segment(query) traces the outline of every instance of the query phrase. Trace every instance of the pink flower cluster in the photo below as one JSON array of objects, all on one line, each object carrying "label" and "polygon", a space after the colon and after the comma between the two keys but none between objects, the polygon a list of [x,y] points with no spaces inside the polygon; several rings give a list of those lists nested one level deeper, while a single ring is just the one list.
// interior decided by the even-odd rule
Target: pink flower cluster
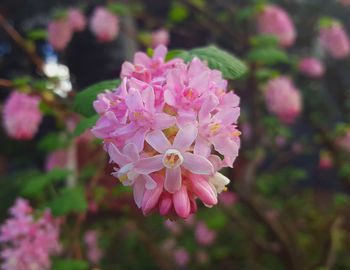
[{"label": "pink flower cluster", "polygon": [[275,5],[266,5],[263,9],[259,14],[257,18],[257,24],[258,32],[262,34],[274,35],[278,38],[280,45],[285,46],[283,47],[288,47],[294,44],[296,37],[296,32],[295,27],[292,20],[286,11],[279,7]]},{"label": "pink flower cluster", "polygon": [[329,53],[333,58],[338,59],[342,59],[346,57],[350,54],[350,43],[349,38],[345,30],[342,25],[338,22],[334,21],[330,26],[326,27],[322,27],[320,30],[319,37],[321,44]]},{"label": "pink flower cluster", "polygon": [[[231,91],[227,92],[227,81],[222,78],[221,72],[209,69],[201,60],[195,58],[187,64],[181,59],[165,60],[167,48],[159,45],[151,58],[143,53],[136,53],[133,63],[125,62],[121,70],[122,83],[117,89],[100,94],[93,105],[100,117],[92,131],[95,136],[102,139],[111,159],[118,166],[113,174],[125,185],[133,185],[135,203],[141,208],[144,214],[148,214],[157,208],[162,215],[177,215],[184,218],[197,211],[195,199],[199,198],[207,207],[217,204],[217,194],[221,192],[230,181],[217,171],[223,167],[228,166],[232,167],[240,146],[239,132],[236,125],[240,113],[239,98]],[[213,149],[219,154],[212,154]]]},{"label": "pink flower cluster", "polygon": [[35,96],[30,96],[26,94],[13,91],[5,102],[3,110],[3,120],[4,126],[8,135],[13,138],[21,140],[28,140],[33,138],[37,131],[41,122],[42,118],[42,114],[39,107],[40,98]]},{"label": "pink flower cluster", "polygon": [[68,10],[68,14],[65,17],[51,21],[48,26],[48,40],[54,49],[58,51],[63,51],[67,46],[72,38],[74,32],[79,32],[84,30],[86,26],[86,19],[83,13],[78,9],[72,8]]},{"label": "pink flower cluster", "polygon": [[35,269],[46,270],[50,269],[51,264],[49,256],[57,254],[60,250],[60,246],[58,241],[59,237],[59,223],[51,215],[49,211],[45,211],[41,217],[37,219],[34,218],[33,211],[28,202],[23,199],[17,199],[15,205],[10,209],[11,217],[0,227],[0,242],[2,245],[1,256],[2,262],[2,269],[7,270],[31,270]]},{"label": "pink flower cluster", "polygon": [[287,77],[282,76],[270,80],[265,87],[264,91],[265,99],[267,106],[268,110],[272,113],[276,114],[281,121],[287,124],[293,123],[296,117],[301,113],[302,107],[302,100],[301,95],[299,91],[293,84],[291,80]]},{"label": "pink flower cluster", "polygon": [[305,75],[312,78],[317,78],[322,77],[325,71],[325,70],[324,66],[322,62],[315,58],[309,57],[308,57],[300,60],[298,64],[299,71]]},{"label": "pink flower cluster", "polygon": [[119,20],[117,16],[103,7],[97,7],[94,11],[91,18],[90,23],[90,29],[92,32],[100,42],[107,42],[111,41],[116,38],[119,32]]},{"label": "pink flower cluster", "polygon": [[87,249],[87,257],[90,262],[94,264],[98,264],[101,259],[102,255],[102,251],[99,246],[98,243],[98,238],[99,236],[97,231],[93,230],[89,230],[88,232],[87,230],[84,236],[84,241],[86,245]]}]

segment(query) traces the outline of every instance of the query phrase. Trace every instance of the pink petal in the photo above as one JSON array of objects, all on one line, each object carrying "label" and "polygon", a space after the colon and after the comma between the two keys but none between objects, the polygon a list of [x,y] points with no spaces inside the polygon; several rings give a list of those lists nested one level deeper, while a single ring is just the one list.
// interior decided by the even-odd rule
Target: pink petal
[{"label": "pink petal", "polygon": [[123,149],[123,153],[132,161],[138,161],[139,159],[139,154],[136,145],[132,143],[128,143]]},{"label": "pink petal", "polygon": [[184,127],[179,129],[179,130],[174,139],[173,146],[178,149],[181,150],[187,150],[192,144],[196,138],[198,133],[198,129],[195,126],[190,124],[191,125],[187,125]]},{"label": "pink petal", "polygon": [[203,92],[208,89],[209,79],[209,72],[203,72],[196,76],[195,75],[194,79],[189,82],[189,87],[195,89],[195,90]]},{"label": "pink petal", "polygon": [[210,118],[210,114],[213,110],[219,103],[219,101],[217,97],[215,95],[211,94],[205,100],[203,104],[198,113],[199,121],[206,118]]},{"label": "pink petal", "polygon": [[183,217],[181,218],[186,218],[189,216],[191,208],[190,203],[189,197],[187,192],[187,188],[184,186],[182,186],[180,190],[173,194],[173,201],[175,210],[178,216]]},{"label": "pink petal", "polygon": [[146,89],[142,91],[142,97],[145,105],[145,109],[150,112],[153,113],[155,109],[155,96],[153,88],[149,87],[146,88]]},{"label": "pink petal", "polygon": [[195,142],[194,150],[194,154],[199,155],[205,157],[209,156],[209,155],[211,151],[210,143],[207,140],[200,136],[198,136]]},{"label": "pink petal", "polygon": [[231,91],[229,92],[228,92],[223,96],[221,97],[220,101],[220,105],[225,106],[235,107],[239,106],[240,98],[235,94]]},{"label": "pink petal", "polygon": [[162,130],[170,127],[175,124],[176,120],[176,118],[165,113],[156,113],[154,117],[155,117],[155,122],[153,128],[157,130]]},{"label": "pink petal", "polygon": [[179,167],[172,169],[168,168],[166,169],[166,173],[164,185],[165,190],[166,190],[171,193],[173,193],[180,189],[182,181],[181,174],[181,167]]},{"label": "pink petal", "polygon": [[134,60],[135,64],[139,65],[148,66],[151,64],[151,60],[146,54],[141,52],[137,52],[136,54],[135,52]]},{"label": "pink petal", "polygon": [[207,180],[200,176],[192,175],[191,175],[190,179],[191,187],[193,191],[200,199],[204,204],[211,206],[217,204],[217,197],[215,192]]},{"label": "pink petal", "polygon": [[125,102],[128,107],[131,111],[135,111],[141,109],[145,108],[144,107],[141,95],[139,91],[135,89],[129,89],[129,92],[125,99]]},{"label": "pink petal", "polygon": [[238,107],[227,109],[220,111],[214,115],[213,120],[214,122],[219,121],[225,125],[225,124],[228,125],[234,123],[236,123],[240,114],[240,110],[241,109]]},{"label": "pink petal", "polygon": [[160,45],[156,47],[154,51],[153,59],[164,59],[167,53],[167,49],[164,45]]},{"label": "pink petal", "polygon": [[142,181],[139,177],[135,182],[133,186],[133,192],[134,200],[138,208],[140,208],[142,204],[143,196],[144,196],[145,188],[144,181]]},{"label": "pink petal", "polygon": [[147,190],[151,190],[155,188],[156,188],[157,184],[153,178],[149,175],[143,175],[140,177],[143,177],[145,182],[145,187]]},{"label": "pink petal", "polygon": [[167,193],[163,193],[163,194],[160,201],[159,207],[159,211],[161,215],[169,215],[172,207],[172,198],[171,194]]},{"label": "pink petal", "polygon": [[202,174],[209,175],[213,173],[214,172],[214,168],[210,161],[204,157],[202,156],[186,152],[187,153],[183,153],[184,160],[182,164],[183,167],[193,173],[198,174]]},{"label": "pink petal", "polygon": [[160,153],[164,153],[167,149],[171,148],[171,144],[170,143],[164,134],[164,133],[158,130],[157,130],[147,134],[146,139],[147,143],[151,145],[152,149],[153,148]]},{"label": "pink petal", "polygon": [[150,190],[146,190],[143,197],[142,204],[142,208],[144,215],[149,214],[156,206],[159,200],[161,194],[163,190],[163,186],[162,185],[159,181],[158,179],[154,179],[157,181],[157,185],[155,189]]},{"label": "pink petal", "polygon": [[111,159],[120,166],[124,166],[126,164],[130,163],[130,161],[125,155],[121,153],[117,147],[113,144],[109,144],[108,149],[108,153]]},{"label": "pink petal", "polygon": [[135,167],[135,171],[141,174],[150,174],[150,173],[158,171],[164,167],[162,161],[162,155],[156,155],[156,156],[144,158],[142,158],[136,163]]},{"label": "pink petal", "polygon": [[146,135],[149,129],[145,128],[147,129],[139,129],[135,134],[129,141],[133,142],[136,146],[138,151],[140,152],[142,151],[144,147],[144,143]]}]

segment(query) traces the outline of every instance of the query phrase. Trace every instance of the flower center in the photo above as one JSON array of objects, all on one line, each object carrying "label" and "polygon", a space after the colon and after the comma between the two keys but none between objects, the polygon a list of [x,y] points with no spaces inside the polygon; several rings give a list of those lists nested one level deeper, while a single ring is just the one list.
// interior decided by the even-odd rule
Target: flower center
[{"label": "flower center", "polygon": [[210,124],[209,127],[211,134],[212,135],[216,135],[220,129],[221,128],[221,124],[219,123],[212,123],[214,124]]},{"label": "flower center", "polygon": [[175,149],[168,149],[165,153],[163,157],[163,163],[166,168],[171,168],[171,169],[179,167],[183,162],[184,158],[183,157],[179,151]]}]

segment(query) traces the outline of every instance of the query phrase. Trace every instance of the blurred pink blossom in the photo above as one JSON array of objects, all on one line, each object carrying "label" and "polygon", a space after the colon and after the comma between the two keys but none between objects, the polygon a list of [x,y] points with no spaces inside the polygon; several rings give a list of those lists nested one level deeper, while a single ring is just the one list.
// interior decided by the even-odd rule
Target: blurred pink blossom
[{"label": "blurred pink blossom", "polygon": [[171,233],[175,235],[179,235],[182,231],[182,229],[179,223],[175,221],[172,221],[168,219],[164,221],[164,225]]},{"label": "blurred pink blossom", "polygon": [[0,228],[0,242],[2,245],[0,256],[2,260],[2,269],[7,270],[31,270],[36,269],[45,270],[49,270],[51,266],[50,256],[59,254],[61,248],[59,242],[59,221],[53,218],[47,209],[38,219],[32,213],[32,209],[27,201],[19,198],[10,210],[11,216]]},{"label": "blurred pink blossom", "polygon": [[98,245],[98,232],[95,230],[88,230],[87,232],[86,230],[84,237],[84,241],[87,247],[87,257],[90,262],[94,264],[98,264],[101,259],[102,255],[102,251]]},{"label": "blurred pink blossom", "polygon": [[190,261],[190,256],[188,252],[183,248],[179,248],[174,251],[174,257],[175,261],[178,265],[183,267],[187,265]]},{"label": "blurred pink blossom", "polygon": [[71,40],[73,32],[68,20],[67,21],[64,17],[63,19],[54,20],[49,23],[48,28],[48,41],[51,45],[56,51],[63,51],[67,46]]},{"label": "blurred pink blossom", "polygon": [[218,198],[220,203],[225,206],[228,207],[232,206],[238,201],[238,197],[237,196],[234,192],[230,191],[225,191],[220,194]]},{"label": "blurred pink blossom", "polygon": [[319,163],[319,168],[325,170],[329,169],[333,167],[333,161],[331,155],[328,151],[322,151],[320,152]]},{"label": "blurred pink blossom", "polygon": [[296,37],[296,31],[292,20],[286,11],[280,7],[273,5],[266,5],[258,16],[257,21],[258,32],[261,34],[267,34],[276,36],[278,38],[279,42],[282,46],[288,47],[294,44]]},{"label": "blurred pink blossom", "polygon": [[300,60],[298,64],[299,71],[305,75],[312,78],[317,78],[322,77],[325,71],[325,70],[324,66],[322,62],[315,58],[309,57],[308,57]]},{"label": "blurred pink blossom", "polygon": [[30,96],[26,94],[13,91],[7,99],[4,105],[3,112],[3,118],[4,126],[8,135],[13,138],[21,140],[27,140],[32,139],[38,130],[40,124],[42,120],[42,114],[39,108],[40,98],[35,96]]},{"label": "blurred pink blossom", "polygon": [[151,37],[152,43],[152,47],[156,47],[159,45],[168,45],[169,41],[169,31],[166,29],[159,29],[154,31],[153,30]]},{"label": "blurred pink blossom", "polygon": [[46,159],[46,162],[45,167],[46,171],[50,171],[57,168],[62,169],[67,169],[68,155],[68,151],[65,149],[61,149],[54,151],[49,154]]},{"label": "blurred pink blossom", "polygon": [[344,6],[350,6],[350,0],[338,0],[338,2],[342,4]]},{"label": "blurred pink blossom", "polygon": [[299,91],[293,84],[291,80],[287,77],[282,76],[270,80],[267,84],[264,90],[265,99],[268,110],[272,113],[276,114],[281,121],[287,124],[290,124],[294,122],[296,117],[301,113],[302,107],[302,99],[301,95]]},{"label": "blurred pink blossom", "polygon": [[195,229],[195,236],[197,241],[200,245],[207,246],[211,245],[215,240],[216,238],[216,232],[213,230],[209,229],[205,223],[201,221],[202,222],[198,222]]},{"label": "blurred pink blossom", "polygon": [[342,25],[338,22],[333,22],[330,26],[326,27],[322,27],[320,30],[319,37],[321,44],[329,53],[330,55],[336,59],[342,59],[348,56],[350,52],[350,43],[348,35]]},{"label": "blurred pink blossom", "polygon": [[336,141],[337,145],[343,148],[347,151],[350,152],[350,129],[348,129],[342,136],[338,137]]},{"label": "blurred pink blossom", "polygon": [[79,9],[75,8],[70,8],[68,11],[68,22],[73,32],[74,31],[79,32],[84,30],[87,24],[86,19],[84,15]]},{"label": "blurred pink blossom", "polygon": [[100,42],[109,42],[115,39],[117,36],[119,32],[119,18],[114,14],[105,8],[100,6],[96,7],[92,15],[90,22],[90,29],[92,32]]}]

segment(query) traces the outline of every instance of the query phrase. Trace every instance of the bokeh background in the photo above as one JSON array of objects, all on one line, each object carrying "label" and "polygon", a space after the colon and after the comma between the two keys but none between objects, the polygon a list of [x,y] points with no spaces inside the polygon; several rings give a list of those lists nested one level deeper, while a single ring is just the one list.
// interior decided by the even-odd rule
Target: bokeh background
[{"label": "bokeh background", "polygon": [[[40,109],[44,116],[38,129],[30,140],[20,140],[9,135],[4,126],[0,132],[0,224],[11,218],[9,210],[17,198],[27,199],[32,207],[32,216],[38,218],[46,208],[58,219],[55,230],[47,231],[61,246],[53,248],[43,242],[39,243],[50,261],[35,266],[10,264],[9,260],[22,253],[5,253],[9,244],[3,236],[0,240],[2,268],[7,270],[84,269],[276,269],[350,269],[350,199],[350,44],[347,35],[350,31],[350,0],[281,0],[277,1],[241,0],[184,0],[74,1],[2,0],[0,4],[0,93],[1,109],[13,90],[34,94],[41,97]],[[119,79],[122,63],[127,60],[132,61],[135,51],[147,51],[159,44],[167,45],[170,51],[215,45],[233,54],[246,64],[248,71],[237,79],[228,81],[230,86],[241,99],[241,114],[238,126],[242,133],[240,153],[232,168],[222,172],[231,179],[228,190],[220,194],[218,205],[210,209],[200,205],[197,213],[186,220],[166,218],[155,214],[144,217],[134,204],[130,187],[124,187],[110,174],[113,170],[99,141],[93,137],[79,115],[71,115],[75,95],[98,81]],[[81,29],[70,31],[67,26],[50,26],[54,22],[65,20],[73,7],[82,14]],[[93,15],[98,8],[105,8],[111,14],[92,27]],[[21,201],[13,212],[24,211],[26,202]]]}]

